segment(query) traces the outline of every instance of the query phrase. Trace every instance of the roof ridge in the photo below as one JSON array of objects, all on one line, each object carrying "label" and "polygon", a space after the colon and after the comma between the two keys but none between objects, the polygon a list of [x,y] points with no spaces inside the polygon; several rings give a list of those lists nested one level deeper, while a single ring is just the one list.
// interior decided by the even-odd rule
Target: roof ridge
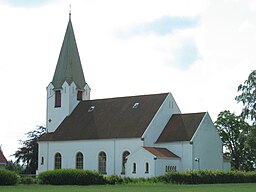
[{"label": "roof ridge", "polygon": [[162,95],[166,94],[166,95],[170,93],[168,92],[164,93],[160,93],[154,94],[142,94],[138,95],[124,96],[112,97],[106,98],[102,98],[87,100],[83,100],[86,101],[94,101],[103,100],[116,99],[129,98],[147,96],[153,96]]}]

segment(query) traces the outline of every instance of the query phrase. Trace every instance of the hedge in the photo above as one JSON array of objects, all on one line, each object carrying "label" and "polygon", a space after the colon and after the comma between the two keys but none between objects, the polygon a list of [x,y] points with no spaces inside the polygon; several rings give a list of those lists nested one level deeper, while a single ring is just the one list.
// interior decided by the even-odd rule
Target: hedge
[{"label": "hedge", "polygon": [[171,172],[164,175],[157,177],[160,182],[172,183],[183,184],[205,184],[226,183],[255,183],[256,181],[256,172],[249,172],[229,171],[222,171],[204,170],[201,170],[197,171],[177,172]]},{"label": "hedge", "polygon": [[60,169],[56,170],[53,170],[44,172],[40,174],[39,175],[39,179],[40,183],[44,184],[61,185],[86,185],[101,184],[105,184],[105,180],[103,176],[98,173],[94,171],[85,170],[73,169]]},{"label": "hedge", "polygon": [[18,183],[19,176],[18,178],[18,176],[15,172],[7,170],[0,170],[0,185],[14,185]]},{"label": "hedge", "polygon": [[105,184],[115,184],[138,183],[157,183],[161,182],[165,183],[186,184],[205,184],[228,183],[256,183],[256,172],[250,172],[228,171],[200,170],[193,171],[179,172],[171,172],[164,175],[158,177],[146,178],[135,178],[123,177],[115,175],[107,176],[103,177],[103,176],[96,172],[87,170],[65,169],[60,169],[56,170],[48,171],[39,174],[38,180],[43,184],[64,185],[82,185]]}]

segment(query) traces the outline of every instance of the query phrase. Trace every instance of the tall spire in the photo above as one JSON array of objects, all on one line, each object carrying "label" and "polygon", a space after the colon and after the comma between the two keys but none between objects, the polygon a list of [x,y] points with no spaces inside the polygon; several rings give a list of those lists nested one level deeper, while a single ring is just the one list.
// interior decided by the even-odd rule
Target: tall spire
[{"label": "tall spire", "polygon": [[86,84],[80,59],[78,50],[76,42],[72,24],[71,19],[71,10],[69,13],[69,19],[61,49],[58,60],[54,75],[52,82],[54,89],[60,89],[65,81],[69,84],[73,82],[75,83],[78,89],[82,89],[84,88]]}]

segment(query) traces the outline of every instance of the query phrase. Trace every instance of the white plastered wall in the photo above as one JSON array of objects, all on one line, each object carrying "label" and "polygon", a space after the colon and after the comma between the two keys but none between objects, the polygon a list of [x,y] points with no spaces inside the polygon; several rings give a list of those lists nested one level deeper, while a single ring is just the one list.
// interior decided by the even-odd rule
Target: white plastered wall
[{"label": "white plastered wall", "polygon": [[[98,171],[98,156],[101,151],[105,152],[107,156],[107,175],[113,175],[111,174],[121,175],[122,169],[122,155],[124,151],[130,151],[128,152],[133,153],[141,147],[142,143],[141,139],[107,139],[105,140],[95,140],[73,141],[69,141],[47,142],[39,142],[39,158],[38,173],[45,171],[54,169],[54,157],[56,153],[60,153],[62,156],[62,168],[75,168],[76,162],[76,155],[79,151],[83,154],[84,158],[84,169],[93,170]],[[41,164],[40,159],[44,158],[44,164]]]},{"label": "white plastered wall", "polygon": [[222,146],[222,142],[219,135],[217,130],[212,121],[208,113],[206,113],[203,119],[194,135],[192,139],[193,145],[193,169],[204,169],[221,170],[223,167],[223,159]]},{"label": "white plastered wall", "polygon": [[[77,92],[78,90],[74,82],[70,85],[66,82],[64,82],[62,86],[62,89],[60,89],[61,93],[61,107],[55,107],[55,93],[54,86],[50,83],[48,87],[47,88],[47,115],[46,124],[47,132],[54,132],[60,124],[74,109],[77,106],[79,102],[77,99]],[[90,98],[90,89],[88,85],[87,84],[84,88],[83,93],[83,97],[82,95],[83,100],[89,100]]]},{"label": "white plastered wall", "polygon": [[179,114],[180,112],[180,110],[171,93],[168,94],[168,95],[157,112],[153,118],[153,119],[147,128],[142,137],[144,140],[144,146],[153,146],[156,141],[162,132],[165,126],[168,122],[170,118],[173,114]]}]

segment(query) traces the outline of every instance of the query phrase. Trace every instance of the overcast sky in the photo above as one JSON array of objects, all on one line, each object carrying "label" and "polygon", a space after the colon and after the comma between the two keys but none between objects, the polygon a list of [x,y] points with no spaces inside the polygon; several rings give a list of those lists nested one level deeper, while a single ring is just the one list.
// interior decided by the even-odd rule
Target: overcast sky
[{"label": "overcast sky", "polygon": [[71,4],[73,26],[86,81],[91,88],[91,99],[171,92],[183,113],[208,111],[214,122],[219,112],[227,109],[233,112],[240,113],[241,107],[235,100],[238,85],[246,80],[250,72],[255,69],[256,59],[256,1],[251,0],[190,0],[63,0],[0,0],[0,80],[1,84],[0,101],[1,118],[0,137],[0,143],[7,158],[16,151],[19,146],[18,140],[26,138],[24,134],[40,125],[45,126],[46,116],[46,87],[51,82],[68,22],[69,6]]}]

